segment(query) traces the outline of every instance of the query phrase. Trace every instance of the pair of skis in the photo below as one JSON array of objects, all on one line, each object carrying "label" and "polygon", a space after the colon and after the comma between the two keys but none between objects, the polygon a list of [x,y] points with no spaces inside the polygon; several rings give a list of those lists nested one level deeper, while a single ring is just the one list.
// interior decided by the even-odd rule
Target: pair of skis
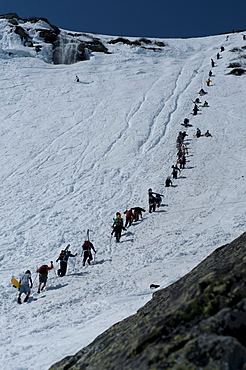
[{"label": "pair of skis", "polygon": [[[91,241],[89,239],[89,229],[87,229],[87,241]],[[81,258],[83,255],[83,249],[82,247]]]}]

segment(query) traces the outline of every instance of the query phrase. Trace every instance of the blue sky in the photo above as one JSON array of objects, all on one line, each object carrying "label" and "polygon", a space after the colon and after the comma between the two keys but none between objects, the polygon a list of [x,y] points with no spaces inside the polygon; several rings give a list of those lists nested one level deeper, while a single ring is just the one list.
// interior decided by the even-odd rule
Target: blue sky
[{"label": "blue sky", "polygon": [[186,1],[182,0],[171,1],[159,0],[123,0],[61,0],[57,1],[51,0],[44,0],[40,1],[30,0],[10,0],[5,2],[1,6],[0,14],[15,12],[22,18],[37,17],[45,17],[53,24],[60,28],[72,31],[90,32],[110,35],[123,36],[135,36],[168,38],[185,37],[195,37],[212,35],[229,32],[234,28],[236,30],[246,30],[246,25],[245,15],[246,13],[246,0],[240,0],[234,2],[227,0],[213,0],[200,1],[190,0]]}]

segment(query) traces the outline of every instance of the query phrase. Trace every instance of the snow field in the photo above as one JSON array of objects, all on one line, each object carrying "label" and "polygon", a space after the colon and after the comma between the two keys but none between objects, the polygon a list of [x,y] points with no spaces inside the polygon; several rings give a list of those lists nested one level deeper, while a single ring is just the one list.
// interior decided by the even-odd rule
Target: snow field
[{"label": "snow field", "polygon": [[[227,76],[229,61],[236,56],[229,52],[230,48],[243,45],[241,34],[231,35],[226,45],[224,35],[197,39],[168,40],[163,52],[154,52],[118,44],[109,55],[96,54],[88,61],[68,66],[53,66],[33,58],[0,59],[4,78],[0,80],[1,101],[0,105],[1,145],[1,203],[2,215],[0,219],[1,263],[1,361],[5,370],[37,369],[41,364],[47,369],[56,361],[84,347],[109,326],[133,313],[151,298],[150,283],[160,284],[162,288],[182,277],[216,248],[245,232],[245,156],[244,123],[245,77]],[[44,263],[56,260],[60,251],[68,242],[72,253],[78,252],[80,256],[69,260],[67,277],[59,278],[50,270],[47,290],[38,295],[36,269]],[[165,178],[171,174],[171,165],[176,163],[176,137],[186,116],[193,126],[187,129],[188,136],[185,142],[189,150],[186,167],[170,189],[164,187]],[[112,220],[116,212],[138,205],[146,209],[143,220],[134,224],[124,232],[119,245],[110,236]],[[31,302],[17,306],[17,293],[9,282],[12,276],[18,278],[25,269],[31,269],[35,282]],[[95,264],[83,268],[80,254],[87,227],[97,252]],[[163,203],[156,213],[148,214],[148,187],[164,195]],[[210,108],[202,108],[197,117],[192,116],[193,101],[202,86],[209,93],[200,99],[208,100]],[[211,87],[205,85],[210,65],[210,58],[214,59],[222,44],[226,47],[213,71]],[[194,138],[197,126],[204,133],[208,128],[214,137]],[[74,83],[75,75],[79,75],[81,83]]]}]

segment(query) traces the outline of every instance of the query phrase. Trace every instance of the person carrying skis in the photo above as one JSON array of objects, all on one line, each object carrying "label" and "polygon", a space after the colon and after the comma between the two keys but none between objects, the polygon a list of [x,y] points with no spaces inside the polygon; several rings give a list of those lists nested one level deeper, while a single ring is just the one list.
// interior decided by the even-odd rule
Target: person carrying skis
[{"label": "person carrying skis", "polygon": [[123,225],[123,220],[120,213],[118,211],[116,214],[116,219],[115,217],[114,222],[112,226],[113,230],[111,233],[111,235],[115,234],[116,240],[116,242],[120,242],[120,241],[122,230],[126,230],[124,226]]},{"label": "person carrying skis", "polygon": [[149,204],[149,213],[152,213],[152,211],[155,212],[156,208],[156,200],[154,194],[156,195],[157,194],[153,192],[151,188],[149,190],[148,188]]},{"label": "person carrying skis", "polygon": [[60,269],[58,269],[57,273],[59,277],[61,277],[65,275],[67,270],[68,258],[71,257],[76,257],[77,255],[77,253],[73,255],[68,249],[70,246],[70,244],[69,243],[65,249],[66,250],[62,250],[58,258],[57,258],[56,262],[60,261]]},{"label": "person carrying skis", "polygon": [[[26,296],[24,300],[24,302],[27,302],[30,295],[30,289],[31,289],[33,285],[32,281],[31,274],[30,270],[27,270],[22,276],[19,281],[20,285],[19,292],[19,294],[17,302],[20,304],[22,303],[21,301],[21,297],[22,293],[26,294]],[[30,281],[30,286],[29,284]]]},{"label": "person carrying skis", "polygon": [[96,251],[93,244],[88,240],[85,240],[82,246],[83,256],[83,266],[85,266],[86,260],[90,266],[90,263],[93,259],[91,251],[92,249],[96,254]]},{"label": "person carrying skis", "polygon": [[53,264],[53,260],[52,262],[51,260],[50,265],[51,263],[50,267],[47,265],[42,265],[38,270],[37,268],[36,272],[39,273],[39,279],[38,292],[39,294],[41,289],[42,291],[45,287],[47,282],[48,276],[48,272],[54,268]]},{"label": "person carrying skis", "polygon": [[126,210],[124,213],[126,216],[125,229],[128,225],[128,223],[130,227],[133,221],[133,213],[131,208],[130,210]]}]

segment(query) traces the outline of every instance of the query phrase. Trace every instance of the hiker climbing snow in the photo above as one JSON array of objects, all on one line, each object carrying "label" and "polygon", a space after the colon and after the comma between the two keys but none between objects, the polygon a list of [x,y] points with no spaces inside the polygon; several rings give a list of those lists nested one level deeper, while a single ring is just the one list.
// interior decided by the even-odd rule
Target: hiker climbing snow
[{"label": "hiker climbing snow", "polygon": [[88,240],[85,240],[82,246],[83,258],[83,266],[85,266],[85,264],[87,261],[90,266],[90,263],[93,259],[91,251],[92,249],[96,255],[96,251],[94,247],[93,243]]},{"label": "hiker climbing snow", "polygon": [[52,260],[50,263],[50,267],[47,265],[42,265],[40,268],[35,271],[38,273],[39,273],[39,278],[38,293],[46,287],[46,285],[48,277],[48,272],[54,268]]},{"label": "hiker climbing snow", "polygon": [[113,235],[114,234],[116,238],[116,242],[120,242],[120,241],[122,230],[126,230],[123,224],[123,218],[122,218],[120,213],[118,211],[116,214],[116,218],[115,218],[112,226],[113,230],[112,229],[111,235]]},{"label": "hiker climbing snow", "polygon": [[31,289],[33,285],[32,281],[31,274],[30,270],[27,270],[22,276],[20,279],[19,284],[20,282],[19,294],[17,302],[20,304],[22,303],[21,301],[21,297],[22,293],[26,294],[26,296],[24,300],[24,302],[27,302],[30,295]]},{"label": "hiker climbing snow", "polygon": [[76,254],[72,254],[68,249],[70,246],[70,244],[68,244],[66,248],[60,252],[60,254],[56,261],[56,262],[60,261],[60,269],[58,269],[57,274],[61,277],[65,275],[67,270],[67,266],[69,257],[75,257],[77,256],[77,252]]}]

